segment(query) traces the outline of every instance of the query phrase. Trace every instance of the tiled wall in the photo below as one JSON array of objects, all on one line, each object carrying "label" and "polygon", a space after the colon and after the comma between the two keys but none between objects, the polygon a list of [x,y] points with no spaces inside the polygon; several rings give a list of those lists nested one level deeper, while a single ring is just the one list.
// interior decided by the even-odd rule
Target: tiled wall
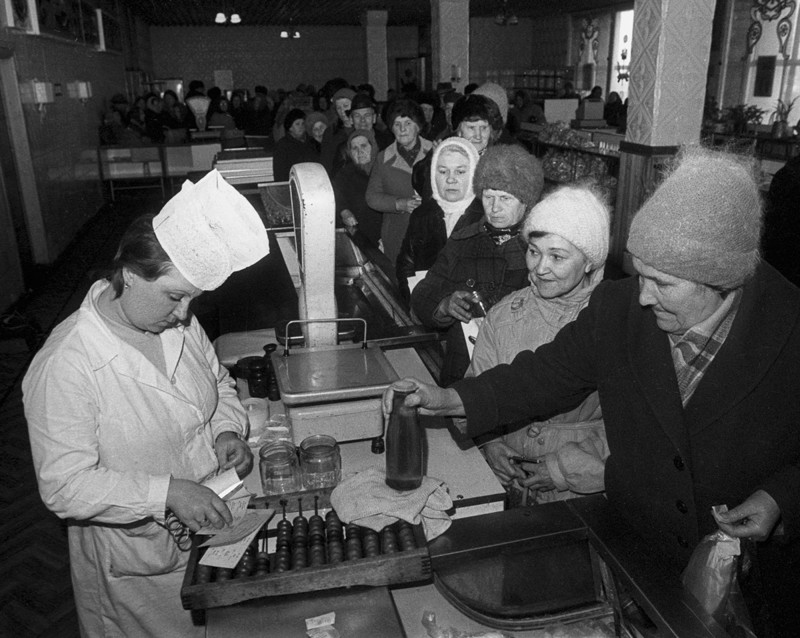
[{"label": "tiled wall", "polygon": [[[33,104],[22,104],[46,238],[46,262],[54,261],[75,235],[78,229],[97,212],[103,202],[97,180],[84,181],[76,179],[74,167],[80,160],[82,154],[95,148],[98,142],[98,128],[104,105],[103,98],[124,90],[124,65],[121,55],[99,52],[89,47],[50,37],[28,35],[6,30],[0,32],[0,45],[13,49],[17,73],[21,85],[33,79],[59,84],[61,95],[40,111]],[[93,95],[84,106],[79,100],[68,97],[67,84],[76,80],[89,81],[92,85]]]}]

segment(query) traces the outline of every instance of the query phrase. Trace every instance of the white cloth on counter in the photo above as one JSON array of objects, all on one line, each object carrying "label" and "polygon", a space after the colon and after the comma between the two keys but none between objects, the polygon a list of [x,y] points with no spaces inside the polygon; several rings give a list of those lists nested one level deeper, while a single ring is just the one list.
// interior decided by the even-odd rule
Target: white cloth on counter
[{"label": "white cloth on counter", "polygon": [[400,519],[413,525],[422,524],[426,539],[430,541],[445,532],[452,523],[448,511],[454,507],[446,485],[442,480],[424,476],[421,486],[415,490],[407,491],[398,491],[385,484],[385,470],[371,467],[345,480],[334,489],[330,498],[332,506],[344,523],[354,523],[378,531]]}]

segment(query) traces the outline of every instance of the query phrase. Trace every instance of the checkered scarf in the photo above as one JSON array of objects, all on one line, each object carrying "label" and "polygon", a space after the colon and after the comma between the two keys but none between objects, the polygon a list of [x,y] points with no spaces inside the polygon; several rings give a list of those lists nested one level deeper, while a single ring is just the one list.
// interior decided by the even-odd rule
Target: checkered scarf
[{"label": "checkered scarf", "polygon": [[720,317],[713,317],[710,327],[706,322],[688,330],[685,334],[672,343],[672,356],[683,406],[686,406],[708,367],[724,343],[729,333],[737,312],[741,295],[736,293],[731,293],[734,297],[727,309],[720,307]]}]

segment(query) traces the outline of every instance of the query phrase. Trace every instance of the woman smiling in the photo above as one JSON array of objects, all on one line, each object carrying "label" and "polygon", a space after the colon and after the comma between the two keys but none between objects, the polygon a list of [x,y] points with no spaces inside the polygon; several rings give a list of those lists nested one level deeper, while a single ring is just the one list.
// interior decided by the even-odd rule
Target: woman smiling
[{"label": "woman smiling", "polygon": [[[490,310],[480,330],[467,376],[474,376],[501,363],[508,363],[522,350],[532,350],[549,341],[587,305],[592,292],[602,279],[609,246],[609,216],[607,206],[588,187],[564,186],[549,195],[533,208],[523,225],[522,235],[527,241],[526,261],[531,286],[510,294]],[[492,433],[482,449],[491,467],[506,487],[512,504],[523,505],[559,500],[604,490],[604,463],[609,451],[596,391],[574,409],[548,418]],[[532,462],[518,462],[520,457]]]}]

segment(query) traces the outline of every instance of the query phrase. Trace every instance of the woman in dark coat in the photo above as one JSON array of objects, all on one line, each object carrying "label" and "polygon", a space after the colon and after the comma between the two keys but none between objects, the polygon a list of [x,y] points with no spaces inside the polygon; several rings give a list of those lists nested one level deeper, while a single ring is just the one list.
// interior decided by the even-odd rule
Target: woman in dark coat
[{"label": "woman in dark coat", "polygon": [[305,112],[299,109],[293,109],[288,112],[284,121],[284,127],[287,134],[275,144],[273,159],[273,169],[275,181],[288,181],[291,168],[296,164],[306,162],[319,162],[319,155],[312,146],[306,134]]},{"label": "woman in dark coat", "polygon": [[397,259],[397,280],[405,301],[410,299],[409,278],[424,276],[433,264],[453,231],[479,221],[483,216],[483,208],[480,200],[475,197],[472,183],[479,156],[474,146],[461,138],[453,138],[439,144],[432,153],[430,181],[435,185],[431,196],[412,212],[406,234]]},{"label": "woman in dark coat", "polygon": [[474,178],[474,191],[481,199],[485,218],[454,232],[423,280],[416,286],[411,295],[411,308],[426,327],[447,331],[446,352],[440,378],[442,386],[462,378],[469,364],[469,355],[461,325],[472,320],[470,296],[478,292],[488,308],[510,292],[528,286],[528,272],[525,259],[526,243],[519,233],[524,215],[539,199],[543,185],[541,162],[521,147],[501,145],[489,148],[479,161]]},{"label": "woman in dark coat", "polygon": [[[610,451],[605,470],[606,494],[611,504],[649,543],[656,563],[676,580],[702,537],[716,530],[751,541],[744,546],[753,555],[753,568],[739,578],[758,636],[796,636],[800,613],[795,594],[800,587],[800,291],[759,258],[762,204],[755,178],[735,157],[708,151],[691,152],[634,217],[627,245],[639,277],[600,284],[593,294],[588,307],[549,344],[520,354],[512,361],[445,390],[422,384],[407,402],[440,414],[466,414],[466,434],[475,435],[532,416],[552,413],[575,404],[596,389],[599,393]],[[715,519],[710,510],[716,504],[732,508]],[[522,468],[536,472],[533,463]]]}]

